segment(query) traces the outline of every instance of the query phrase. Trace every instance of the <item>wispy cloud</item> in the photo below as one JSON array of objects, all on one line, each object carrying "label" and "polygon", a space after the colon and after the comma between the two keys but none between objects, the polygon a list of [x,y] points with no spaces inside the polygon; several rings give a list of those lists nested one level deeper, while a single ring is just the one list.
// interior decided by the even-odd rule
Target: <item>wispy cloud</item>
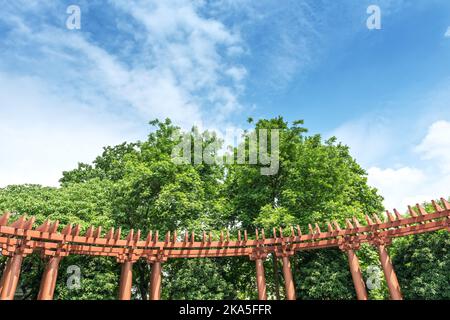
[{"label": "wispy cloud", "polygon": [[139,138],[140,136],[133,123],[126,119],[120,117],[91,110],[89,106],[78,101],[74,101],[63,94],[56,94],[50,89],[38,78],[26,76],[16,76],[0,73],[0,100],[2,104],[0,111],[0,146],[2,151],[0,158],[0,188],[10,184],[33,183],[56,186],[63,170],[68,170],[76,166],[77,161],[91,162],[105,145],[119,143],[125,140]]},{"label": "wispy cloud", "polygon": [[[239,99],[245,88],[246,69],[234,60],[241,51],[241,37],[219,21],[201,14],[204,2],[183,0],[167,1],[109,1],[107,5],[101,1],[81,1],[82,15],[82,30],[76,31],[65,30],[66,8],[61,2],[30,2],[18,0],[4,5],[0,19],[0,61],[2,137],[0,147],[9,158],[2,157],[0,172],[0,186],[11,183],[38,182],[55,185],[59,172],[75,165],[77,161],[89,161],[105,145],[145,136],[143,128],[148,119],[169,117],[182,126],[189,127],[195,124],[205,127],[219,126],[226,122],[228,117],[241,107]],[[98,16],[89,12],[104,9],[105,4],[114,15],[114,19],[96,20]],[[229,51],[234,52],[233,58],[229,57]]]},{"label": "wispy cloud", "polygon": [[385,199],[384,203],[387,208],[404,209],[407,205],[430,200],[441,196],[446,197],[450,196],[448,185],[450,184],[450,112],[448,107],[450,82],[445,81],[434,89],[424,94],[422,99],[417,100],[414,105],[409,105],[408,110],[415,110],[412,115],[410,111],[405,115],[400,113],[394,114],[389,110],[379,110],[378,114],[368,114],[363,117],[344,124],[331,133],[350,147],[351,154],[368,170],[368,183],[377,188]]},{"label": "wispy cloud", "polygon": [[373,167],[369,168],[369,183],[378,188],[385,198],[385,206],[390,209],[395,208],[403,209],[408,205],[419,203],[441,197],[450,197],[450,192],[448,186],[450,183],[450,168],[449,164],[450,154],[450,136],[448,133],[450,129],[450,122],[442,120],[434,123],[430,126],[425,136],[415,150],[423,160],[418,166],[414,167],[385,168]]},{"label": "wispy cloud", "polygon": [[447,29],[446,33],[443,35],[446,37],[450,37],[450,25]]}]

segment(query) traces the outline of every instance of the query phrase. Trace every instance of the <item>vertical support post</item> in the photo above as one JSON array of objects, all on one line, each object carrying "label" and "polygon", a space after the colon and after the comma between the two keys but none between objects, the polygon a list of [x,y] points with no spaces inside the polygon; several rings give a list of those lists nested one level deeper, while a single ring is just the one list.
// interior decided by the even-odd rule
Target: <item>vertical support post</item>
[{"label": "vertical support post", "polygon": [[2,275],[0,282],[0,297],[1,295],[1,294],[5,281],[7,275],[7,271],[9,267],[9,265],[11,261],[11,259],[7,259]]},{"label": "vertical support post", "polygon": [[385,277],[388,287],[391,299],[394,300],[401,300],[403,299],[401,294],[400,287],[398,280],[391,261],[389,256],[387,252],[385,244],[381,244],[377,246],[378,248],[380,261],[382,266]]},{"label": "vertical support post", "polygon": [[359,300],[368,300],[368,296],[365,285],[362,275],[358,258],[355,253],[353,249],[349,249],[345,251],[347,252],[349,266],[355,289],[358,301]]},{"label": "vertical support post", "polygon": [[5,270],[3,286],[0,296],[0,300],[13,300],[16,290],[20,275],[21,266],[23,259],[23,255],[19,253],[15,254],[8,259],[10,259]]},{"label": "vertical support post", "polygon": [[119,299],[122,300],[129,300],[131,299],[132,277],[132,272],[133,262],[129,261],[125,261],[122,263],[121,272],[120,284],[119,293]]},{"label": "vertical support post", "polygon": [[38,296],[38,300],[51,300],[53,299],[56,282],[58,273],[59,265],[61,258],[60,256],[52,256],[48,261],[45,268],[42,278],[39,292]]},{"label": "vertical support post", "polygon": [[255,260],[256,268],[256,281],[258,293],[258,299],[261,300],[267,300],[266,282],[265,278],[265,274],[263,262],[264,262],[263,257],[259,256],[254,259]]},{"label": "vertical support post", "polygon": [[160,300],[161,294],[161,283],[162,279],[161,270],[162,269],[161,265],[161,261],[158,260],[153,262],[152,266],[150,284],[150,300]]},{"label": "vertical support post", "polygon": [[283,254],[282,257],[283,269],[284,281],[285,279],[286,299],[288,300],[296,300],[296,295],[295,288],[293,280],[292,272],[288,254]]}]

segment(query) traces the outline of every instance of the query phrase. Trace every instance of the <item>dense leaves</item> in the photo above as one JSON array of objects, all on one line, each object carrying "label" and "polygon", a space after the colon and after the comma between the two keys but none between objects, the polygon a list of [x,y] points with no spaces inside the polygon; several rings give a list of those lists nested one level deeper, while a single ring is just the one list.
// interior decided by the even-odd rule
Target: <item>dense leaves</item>
[{"label": "dense leaves", "polygon": [[431,234],[427,234],[411,236],[403,239],[399,239],[394,249],[394,253],[393,262],[397,269],[399,281],[402,285],[402,293],[406,299],[441,299],[450,300],[450,236],[449,232],[442,231]]}]

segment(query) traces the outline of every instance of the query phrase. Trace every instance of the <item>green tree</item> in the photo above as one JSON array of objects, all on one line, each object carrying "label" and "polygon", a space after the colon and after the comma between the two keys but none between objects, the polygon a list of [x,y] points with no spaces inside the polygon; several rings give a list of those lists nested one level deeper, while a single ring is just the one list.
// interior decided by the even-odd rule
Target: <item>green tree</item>
[{"label": "green tree", "polygon": [[[257,227],[271,228],[298,224],[305,233],[308,229],[308,225],[318,221],[323,226],[326,221],[336,220],[342,224],[346,218],[354,216],[361,218],[364,212],[378,212],[383,209],[382,200],[375,189],[368,186],[366,173],[350,155],[348,147],[336,142],[335,137],[323,142],[320,135],[307,136],[302,121],[295,121],[291,126],[279,116],[278,118],[258,121],[255,126],[256,134],[262,129],[279,129],[279,170],[273,175],[261,175],[260,166],[236,164],[229,166],[225,192],[232,205],[230,218],[242,224],[243,227],[251,230]],[[307,283],[312,286],[307,292],[300,287],[299,296],[306,298],[332,298],[332,292],[335,298],[355,297],[352,282],[344,281],[349,275],[346,258],[343,252],[327,251],[296,254],[292,259],[292,265],[312,264],[311,268],[303,268],[301,275],[314,280],[313,271],[323,276],[322,280],[327,279],[323,285],[313,281]],[[269,277],[267,281],[274,281],[273,287],[278,293],[279,271],[278,260],[272,258],[274,277]],[[334,271],[334,276],[327,277],[331,266],[345,266]],[[249,136],[254,133],[250,132],[245,133],[247,151]],[[339,289],[329,292],[323,291],[325,287]],[[371,263],[377,263],[372,258]],[[306,275],[306,270],[312,274]]]},{"label": "green tree", "polygon": [[402,293],[405,299],[427,299],[446,300],[450,299],[450,253],[448,249],[450,246],[450,233],[443,229],[442,231],[406,237],[396,240],[391,251],[393,258],[392,258],[402,291]]}]

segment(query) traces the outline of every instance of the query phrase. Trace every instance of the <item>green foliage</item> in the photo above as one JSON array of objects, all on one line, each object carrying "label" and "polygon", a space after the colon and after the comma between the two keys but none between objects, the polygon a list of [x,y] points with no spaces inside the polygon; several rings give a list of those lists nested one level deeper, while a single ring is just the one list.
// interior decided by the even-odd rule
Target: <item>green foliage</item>
[{"label": "green foliage", "polygon": [[226,280],[226,274],[229,270],[230,265],[220,259],[181,259],[172,261],[165,266],[163,282],[163,298],[179,300],[186,299],[214,299],[218,300],[236,298],[232,282]]},{"label": "green foliage", "polygon": [[8,211],[14,214],[27,214],[35,216],[37,223],[41,223],[47,218],[53,221],[59,220],[60,224],[78,223],[84,228],[90,224],[101,225],[105,228],[111,226],[112,222],[111,215],[112,211],[111,196],[111,183],[107,181],[100,181],[96,179],[82,184],[75,184],[62,188],[57,188],[43,187],[36,185],[30,185],[10,186],[0,190],[0,211],[4,212]]},{"label": "green foliage", "polygon": [[[54,298],[64,300],[117,300],[119,278],[120,274],[120,267],[113,258],[97,257],[73,256],[69,256],[61,260]],[[77,287],[71,277],[76,276],[73,270],[70,266],[80,269],[80,280],[79,287]]]},{"label": "green foliage", "polygon": [[368,186],[365,172],[350,155],[347,147],[340,144],[336,144],[334,139],[322,142],[320,135],[305,136],[306,129],[302,127],[302,121],[294,122],[291,127],[281,118],[259,121],[256,125],[256,129],[280,129],[280,148],[279,152],[280,166],[276,175],[266,176],[260,174],[260,166],[236,164],[230,167],[230,173],[226,182],[228,195],[233,204],[235,219],[241,221],[245,227],[251,228],[255,227],[255,222],[262,222],[258,217],[259,213],[267,215],[267,208],[261,212],[262,207],[270,205],[274,208],[283,208],[283,213],[294,217],[296,223],[304,227],[309,223],[334,220],[341,221],[350,216],[354,215],[358,216],[363,212],[377,212],[383,209],[381,203],[381,198],[374,189]]},{"label": "green foliage", "polygon": [[297,254],[294,271],[297,291],[298,296],[304,299],[355,299],[356,297],[351,276],[348,267],[348,263],[344,253],[337,249],[324,249],[326,250],[307,251]]},{"label": "green foliage", "polygon": [[405,299],[442,299],[446,300],[450,299],[450,233],[444,230],[439,232],[406,237],[398,240],[392,250],[393,256],[393,262],[396,268],[403,295]]},{"label": "green foliage", "polygon": [[259,214],[255,220],[255,225],[269,230],[276,227],[283,227],[290,226],[294,225],[296,221],[294,216],[289,213],[287,209],[280,207],[273,208],[269,203],[261,208]]}]

